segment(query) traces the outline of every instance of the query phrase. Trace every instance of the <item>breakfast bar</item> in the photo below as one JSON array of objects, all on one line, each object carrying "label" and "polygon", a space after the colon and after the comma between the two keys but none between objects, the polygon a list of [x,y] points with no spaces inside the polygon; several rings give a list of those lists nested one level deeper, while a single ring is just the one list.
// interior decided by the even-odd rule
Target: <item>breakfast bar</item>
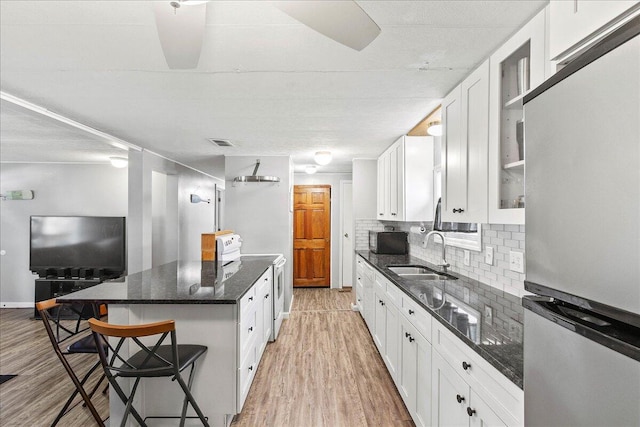
[{"label": "breakfast bar", "polygon": [[[192,393],[212,426],[229,426],[235,414],[241,411],[262,354],[271,334],[272,323],[272,266],[275,256],[243,256],[238,260],[225,265],[211,261],[178,261],[169,263],[58,298],[59,302],[108,303],[109,323],[127,325],[147,323],[171,319],[176,321],[178,343],[206,345],[209,349],[196,365]],[[181,411],[183,395],[180,387],[161,378],[148,378],[141,383],[134,405],[143,417],[178,416]],[[119,423],[125,407],[112,390],[110,397],[110,421],[112,425]],[[188,425],[199,425],[199,420],[187,420],[193,423]],[[122,383],[123,389],[127,390],[128,384]],[[195,415],[190,408],[189,416]],[[154,419],[154,425],[161,425]]]}]

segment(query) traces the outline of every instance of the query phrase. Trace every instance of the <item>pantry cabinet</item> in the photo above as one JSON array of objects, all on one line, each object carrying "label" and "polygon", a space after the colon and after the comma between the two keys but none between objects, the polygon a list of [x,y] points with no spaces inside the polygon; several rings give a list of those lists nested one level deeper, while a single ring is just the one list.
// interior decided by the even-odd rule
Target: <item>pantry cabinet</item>
[{"label": "pantry cabinet", "polygon": [[489,182],[488,193],[488,222],[499,224],[524,224],[525,212],[524,176],[525,168],[525,153],[524,127],[526,126],[523,108],[523,99],[527,92],[544,81],[546,64],[545,45],[545,27],[546,17],[544,9],[530,21],[495,52],[490,59],[490,111],[488,173]]},{"label": "pantry cabinet", "polygon": [[640,9],[640,1],[588,0],[551,0],[549,6],[550,10],[549,41],[549,59],[563,61],[576,55],[619,24],[626,18]]},{"label": "pantry cabinet", "polygon": [[442,220],[453,222],[468,222],[487,223],[487,188],[489,124],[489,61],[487,60],[473,72],[443,100],[442,109],[443,132],[442,139]]},{"label": "pantry cabinet", "polygon": [[377,219],[382,220],[405,221],[432,221],[434,214],[432,172],[434,163],[433,154],[433,137],[424,137],[402,136],[383,153],[378,159],[377,205],[378,211]]}]

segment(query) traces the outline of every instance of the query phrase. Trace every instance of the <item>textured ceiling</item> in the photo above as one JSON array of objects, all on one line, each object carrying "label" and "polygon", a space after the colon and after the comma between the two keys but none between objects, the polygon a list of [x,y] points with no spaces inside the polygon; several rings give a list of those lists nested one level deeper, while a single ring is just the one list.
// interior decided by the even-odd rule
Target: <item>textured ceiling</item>
[{"label": "textured ceiling", "polygon": [[[207,25],[200,63],[196,70],[168,70],[161,50],[150,2],[105,1],[46,2],[0,1],[0,83],[2,90],[129,142],[209,172],[207,165],[218,155],[292,155],[297,166],[311,163],[315,150],[334,151],[334,161],[320,171],[349,171],[353,157],[376,157],[398,137],[405,134],[438,105],[440,99],[505,40],[548,2],[536,1],[358,1],[383,32],[361,53],[347,48],[298,23],[267,1],[214,1],[207,3]],[[6,138],[20,149],[12,132],[22,133],[21,125],[2,133],[3,154],[13,151],[4,147]],[[235,147],[223,148],[212,145],[206,138],[229,139]],[[2,121],[4,126],[5,107],[3,102]]]}]

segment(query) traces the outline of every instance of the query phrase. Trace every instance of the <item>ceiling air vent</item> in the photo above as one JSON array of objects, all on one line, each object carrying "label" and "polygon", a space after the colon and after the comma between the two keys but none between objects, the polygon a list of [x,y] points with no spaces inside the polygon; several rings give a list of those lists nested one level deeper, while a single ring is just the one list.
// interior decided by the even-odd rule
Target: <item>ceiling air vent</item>
[{"label": "ceiling air vent", "polygon": [[228,140],[221,139],[209,138],[208,140],[212,143],[218,146],[223,147],[230,147],[234,145]]}]

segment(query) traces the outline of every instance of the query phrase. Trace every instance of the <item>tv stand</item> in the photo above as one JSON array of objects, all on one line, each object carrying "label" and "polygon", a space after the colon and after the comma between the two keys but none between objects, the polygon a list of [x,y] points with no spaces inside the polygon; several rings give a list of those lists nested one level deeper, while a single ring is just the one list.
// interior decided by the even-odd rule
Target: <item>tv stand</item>
[{"label": "tv stand", "polygon": [[[35,302],[51,299],[87,288],[91,287],[103,282],[105,278],[78,279],[68,278],[47,277],[35,279]],[[38,310],[34,308],[34,316],[37,320],[41,318]]]}]

